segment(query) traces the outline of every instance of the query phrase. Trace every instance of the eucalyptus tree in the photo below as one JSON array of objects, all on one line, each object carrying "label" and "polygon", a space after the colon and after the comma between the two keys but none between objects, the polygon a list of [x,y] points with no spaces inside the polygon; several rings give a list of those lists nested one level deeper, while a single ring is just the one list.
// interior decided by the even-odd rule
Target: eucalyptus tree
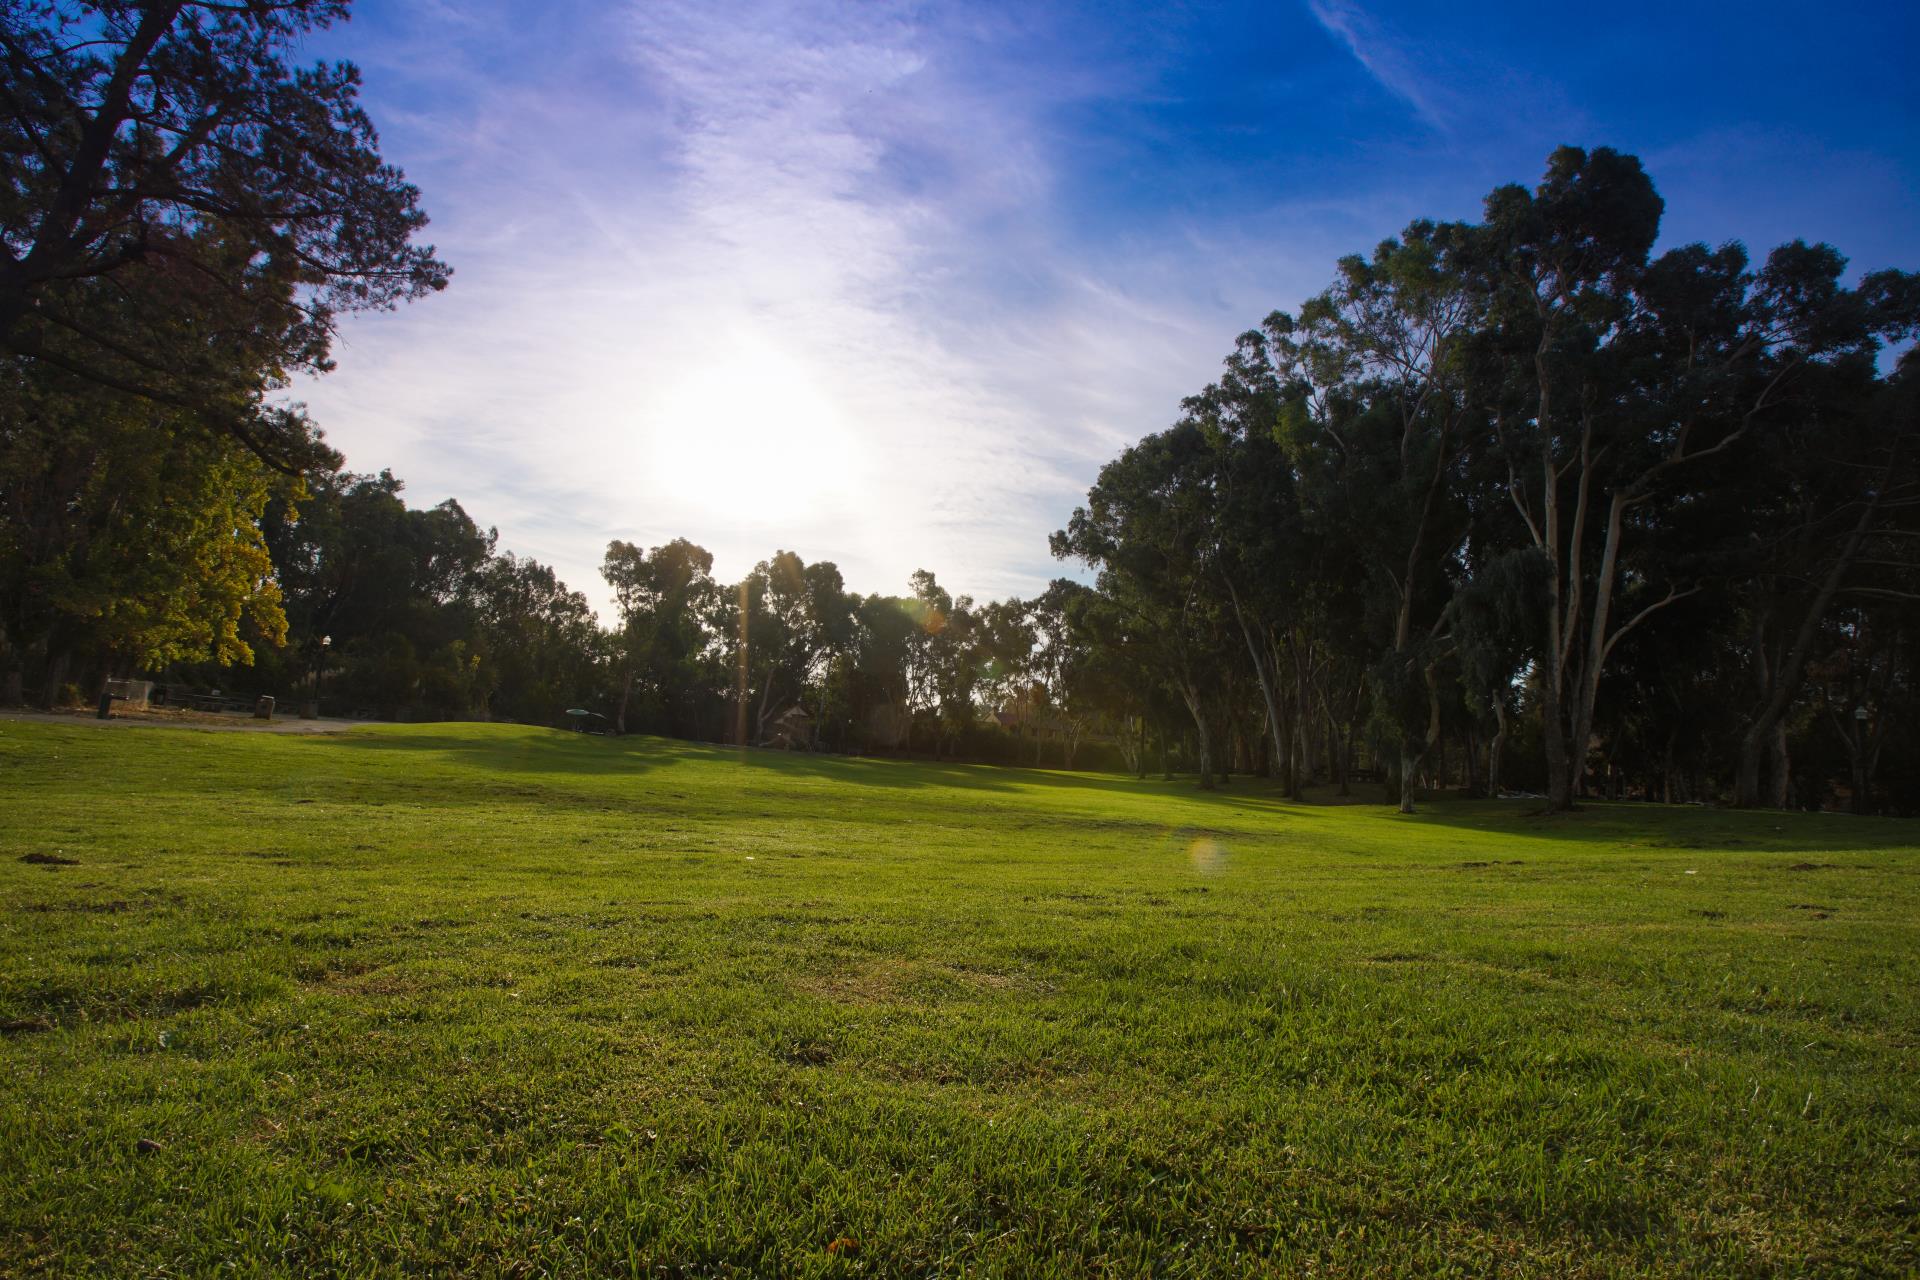
[{"label": "eucalyptus tree", "polygon": [[1611,151],[1562,148],[1550,158],[1545,180],[1533,191],[1510,185],[1490,194],[1480,248],[1495,319],[1487,330],[1497,371],[1483,383],[1510,495],[1528,539],[1548,563],[1545,644],[1535,682],[1541,701],[1551,807],[1571,807],[1581,783],[1603,673],[1612,650],[1648,617],[1701,589],[1674,574],[1659,542],[1661,516],[1678,494],[1712,475],[1701,463],[1728,455],[1759,418],[1781,405],[1783,387],[1806,355],[1794,338],[1817,330],[1785,284],[1795,265],[1776,258],[1751,298],[1745,255],[1738,247],[1683,246],[1649,263],[1664,204],[1636,159]]},{"label": "eucalyptus tree", "polygon": [[1283,395],[1267,331],[1242,333],[1220,379],[1183,402],[1183,423],[1198,429],[1214,451],[1213,480],[1216,509],[1213,525],[1217,551],[1210,559],[1233,626],[1245,650],[1260,694],[1264,727],[1273,747],[1269,765],[1290,780],[1297,779],[1298,738],[1309,718],[1304,691],[1289,677],[1287,646],[1295,634],[1298,607],[1301,525],[1291,461],[1280,445],[1276,431]]},{"label": "eucalyptus tree", "polygon": [[1102,468],[1084,507],[1075,510],[1065,529],[1052,535],[1049,543],[1056,558],[1076,558],[1097,570],[1097,586],[1125,616],[1128,629],[1192,717],[1197,744],[1199,783],[1204,790],[1214,786],[1212,745],[1216,734],[1213,705],[1223,663],[1232,662],[1216,564],[1220,551],[1217,492],[1218,452],[1199,425],[1190,421],[1148,437]]},{"label": "eucalyptus tree", "polygon": [[977,623],[975,664],[978,670],[976,698],[991,712],[1019,705],[1032,705],[1034,689],[1046,687],[1046,677],[1055,670],[1053,662],[1064,655],[1048,652],[1041,642],[1046,635],[1039,601],[1031,602],[1011,597],[1001,601],[991,601],[976,608]]},{"label": "eucalyptus tree", "polygon": [[913,681],[915,707],[928,711],[933,719],[937,756],[955,746],[976,721],[976,697],[983,673],[981,619],[970,596],[954,596],[938,584],[935,573],[919,569],[911,577],[913,610],[919,627],[913,638]]},{"label": "eucalyptus tree", "polygon": [[[1128,645],[1121,618],[1104,595],[1082,583],[1061,577],[1025,606],[1035,644],[1029,666],[1038,705],[1050,711],[1062,735],[1062,766],[1072,769],[1080,740],[1095,726],[1108,726],[1130,770],[1138,770],[1146,709],[1145,698],[1153,678]],[[1036,742],[1035,763],[1041,763],[1041,742]]]},{"label": "eucalyptus tree", "polygon": [[1298,476],[1307,519],[1350,552],[1379,619],[1371,683],[1379,716],[1393,740],[1398,760],[1399,807],[1412,812],[1414,771],[1439,737],[1441,708],[1437,671],[1448,650],[1444,634],[1451,562],[1465,536],[1468,520],[1456,481],[1473,432],[1474,410],[1466,396],[1462,349],[1482,303],[1462,262],[1468,228],[1420,221],[1378,246],[1372,258],[1342,258],[1334,286],[1304,305],[1298,319],[1276,312],[1266,323],[1285,394],[1279,418],[1282,439]]},{"label": "eucalyptus tree", "polygon": [[737,619],[716,619],[722,595],[712,577],[712,553],[684,538],[646,550],[618,539],[609,544],[601,574],[614,591],[618,622],[615,642],[617,677],[614,724],[616,732],[626,733],[633,694],[638,686],[673,731],[687,734],[701,726],[703,705],[714,681],[709,652],[719,644],[714,629],[737,625]]},{"label": "eucalyptus tree", "polygon": [[[1499,188],[1487,198],[1482,264],[1493,309],[1481,395],[1492,416],[1509,495],[1546,567],[1545,645],[1533,682],[1540,698],[1551,807],[1569,808],[1581,776],[1604,651],[1613,640],[1610,609],[1626,508],[1613,507],[1601,567],[1592,566],[1587,549],[1594,503],[1604,501],[1618,408],[1629,399],[1619,390],[1612,346],[1631,306],[1631,291],[1658,231],[1663,204],[1637,160],[1606,149],[1561,148],[1550,158],[1546,178],[1534,192],[1516,184]],[[1593,645],[1579,645],[1583,625],[1592,630]]]},{"label": "eucalyptus tree", "polygon": [[1522,683],[1540,647],[1540,608],[1548,565],[1533,549],[1521,549],[1494,556],[1455,593],[1448,606],[1448,630],[1453,639],[1460,671],[1459,686],[1466,707],[1475,715],[1492,721],[1485,777],[1488,794],[1497,795],[1504,781],[1503,754],[1520,707]]},{"label": "eucalyptus tree", "polygon": [[487,712],[492,717],[535,723],[556,723],[566,709],[599,703],[602,690],[601,633],[590,605],[582,594],[568,589],[551,567],[509,552],[492,557],[480,570],[475,584],[476,640],[492,676]]},{"label": "eucalyptus tree", "polygon": [[809,637],[812,642],[807,681],[813,697],[812,716],[816,743],[828,727],[829,709],[837,693],[844,697],[846,667],[855,649],[859,624],[858,614],[859,598],[847,590],[842,573],[832,561],[816,561],[803,567]]},{"label": "eucalyptus tree", "polygon": [[328,685],[335,697],[390,715],[417,711],[448,718],[471,715],[485,707],[491,678],[475,655],[476,583],[495,550],[496,534],[482,528],[451,498],[426,510],[410,508],[402,496],[404,483],[385,470],[375,477],[333,472],[308,476],[284,526],[269,525],[269,536],[295,637],[316,685],[323,671],[337,672]]},{"label": "eucalyptus tree", "polygon": [[1051,704],[1062,707],[1070,730],[1076,734],[1092,723],[1104,723],[1112,729],[1114,742],[1129,771],[1144,777],[1148,726],[1154,726],[1164,745],[1169,715],[1169,697],[1156,658],[1133,625],[1133,616],[1105,592],[1063,577],[1028,604],[1040,642],[1034,658],[1036,674]]},{"label": "eucalyptus tree", "polygon": [[[1751,699],[1735,762],[1735,804],[1783,807],[1789,803],[1791,774],[1785,720],[1801,695],[1809,661],[1818,653],[1830,612],[1842,603],[1911,602],[1920,597],[1920,580],[1897,532],[1920,502],[1920,371],[1909,353],[1893,380],[1879,378],[1875,360],[1881,340],[1906,338],[1914,332],[1916,277],[1897,272],[1874,273],[1850,290],[1840,283],[1845,261],[1831,248],[1795,243],[1774,251],[1754,293],[1755,324],[1780,334],[1759,376],[1775,367],[1777,411],[1757,421],[1737,490],[1749,536],[1735,554],[1745,588]],[[1763,787],[1762,758],[1772,765]]]},{"label": "eucalyptus tree", "polygon": [[[1884,760],[1903,751],[1909,768],[1914,762],[1914,726],[1920,711],[1920,609],[1909,602],[1874,601],[1837,609],[1828,628],[1823,652],[1809,668],[1809,680],[1815,687],[1816,723],[1824,722],[1846,758],[1850,810],[1858,815],[1876,811]],[[1918,566],[1908,564],[1907,582],[1912,583]]]},{"label": "eucalyptus tree", "polygon": [[736,588],[723,588],[717,593],[714,631],[731,656],[728,665],[743,672],[748,743],[763,743],[774,719],[803,699],[815,649],[804,562],[794,552],[778,551],[770,559],[759,562]]},{"label": "eucalyptus tree", "polygon": [[1650,261],[1664,205],[1637,160],[1608,150],[1560,149],[1536,190],[1506,186],[1491,193],[1475,252],[1491,311],[1478,353],[1476,394],[1495,424],[1495,447],[1525,538],[1548,565],[1544,641],[1534,684],[1541,701],[1551,806],[1569,807],[1579,790],[1604,674],[1614,649],[1650,617],[1703,589],[1700,576],[1685,573],[1687,541],[1674,533],[1691,504],[1739,472],[1740,456],[1777,424],[1803,414],[1838,369],[1857,368],[1873,344],[1859,301],[1838,284],[1839,258],[1824,247],[1784,246],[1753,273],[1740,246],[1682,245]]},{"label": "eucalyptus tree", "polygon": [[907,744],[915,705],[917,653],[922,635],[918,602],[909,598],[875,595],[863,597],[854,603],[854,628],[848,664],[848,702],[857,740],[870,747],[893,751]]}]

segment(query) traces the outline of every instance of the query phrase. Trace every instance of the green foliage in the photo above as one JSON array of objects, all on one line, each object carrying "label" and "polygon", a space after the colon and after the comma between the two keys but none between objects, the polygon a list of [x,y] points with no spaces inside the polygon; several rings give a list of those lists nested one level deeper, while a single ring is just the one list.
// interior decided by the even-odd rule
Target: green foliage
[{"label": "green foliage", "polygon": [[120,671],[151,670],[182,660],[251,665],[257,645],[278,646],[288,634],[280,593],[262,526],[271,493],[292,488],[234,442],[181,426],[176,416],[93,390],[57,374],[18,368],[0,407],[0,626],[18,665],[33,653],[95,651]]},{"label": "green foliage", "polygon": [[[503,651],[495,664],[493,650],[508,643],[515,624],[501,615],[511,598],[511,583],[487,576],[494,561],[495,534],[480,529],[452,499],[426,510],[407,508],[401,482],[386,471],[374,477],[329,471],[309,477],[306,495],[268,526],[273,556],[284,594],[298,663],[283,674],[282,692],[312,697],[314,685],[324,685],[339,706],[392,716],[469,717],[486,715],[500,667],[514,661]],[[488,584],[510,591],[501,602],[487,599]],[[562,596],[554,607],[566,611],[565,589],[555,581],[548,589]],[[558,708],[550,708],[537,718],[551,722]],[[587,639],[575,626],[573,638]]]},{"label": "green foliage", "polygon": [[551,568],[508,552],[488,560],[478,574],[475,590],[479,635],[493,692],[488,704],[491,715],[529,723],[552,723],[560,711],[598,700],[602,684],[602,635],[585,596],[567,589]]}]

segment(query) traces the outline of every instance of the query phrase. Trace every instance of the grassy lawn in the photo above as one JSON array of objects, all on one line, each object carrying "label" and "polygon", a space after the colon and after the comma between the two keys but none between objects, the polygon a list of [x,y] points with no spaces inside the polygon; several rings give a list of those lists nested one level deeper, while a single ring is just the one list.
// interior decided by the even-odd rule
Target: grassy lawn
[{"label": "grassy lawn", "polygon": [[1010,1275],[1912,1275],[1920,1264],[1920,829],[1890,821],[1606,805],[1550,821],[1521,804],[1435,804],[1410,819],[1373,806],[1289,805],[1240,780],[1222,794],[1095,776],[797,757],[486,726],[394,727],[312,738],[0,723],[0,1275]]}]

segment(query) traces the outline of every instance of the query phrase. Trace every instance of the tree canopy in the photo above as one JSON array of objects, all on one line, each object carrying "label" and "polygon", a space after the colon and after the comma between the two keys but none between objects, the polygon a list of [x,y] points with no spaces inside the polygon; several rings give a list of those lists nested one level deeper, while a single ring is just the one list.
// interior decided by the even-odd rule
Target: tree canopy
[{"label": "tree canopy", "polygon": [[[415,188],[379,154],[377,132],[358,101],[360,74],[349,62],[294,67],[288,57],[301,37],[346,18],[346,0],[287,0],[234,4],[213,0],[42,0],[0,5],[0,174],[0,350],[186,413],[203,428],[227,433],[283,468],[294,471],[308,459],[287,455],[261,421],[258,390],[281,385],[293,370],[326,370],[335,317],[343,311],[388,307],[444,287],[450,270],[414,238],[427,222]],[[145,324],[157,304],[202,340],[182,342],[173,327]]]}]

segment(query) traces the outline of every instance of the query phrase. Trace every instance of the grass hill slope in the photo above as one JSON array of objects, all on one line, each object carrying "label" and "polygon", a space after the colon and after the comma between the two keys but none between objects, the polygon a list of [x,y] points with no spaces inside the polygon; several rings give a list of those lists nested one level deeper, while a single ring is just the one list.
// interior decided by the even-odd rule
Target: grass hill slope
[{"label": "grass hill slope", "polygon": [[1375,806],[1293,805],[1240,780],[1222,794],[1100,776],[793,756],[495,726],[385,727],[324,738],[0,724],[0,1274],[524,1275],[1912,1274],[1920,1247],[1920,854],[1912,825],[1846,818],[1605,805],[1545,820],[1523,803],[1440,803],[1409,819]]}]

